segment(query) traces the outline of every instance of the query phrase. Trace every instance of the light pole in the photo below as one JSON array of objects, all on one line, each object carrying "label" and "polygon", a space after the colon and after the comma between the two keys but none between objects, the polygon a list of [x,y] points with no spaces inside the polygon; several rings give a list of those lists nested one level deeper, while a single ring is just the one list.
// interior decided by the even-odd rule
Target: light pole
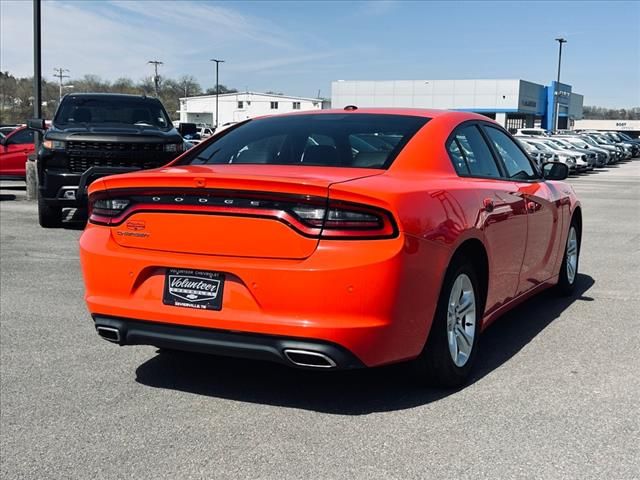
[{"label": "light pole", "polygon": [[557,79],[555,91],[554,106],[554,115],[553,130],[556,131],[558,130],[559,116],[559,94],[560,76],[561,68],[562,48],[563,44],[568,42],[565,38],[560,37],[555,39],[559,44],[558,66],[557,75]]},{"label": "light pole", "polygon": [[155,93],[156,97],[159,97],[159,87],[158,66],[160,65],[164,65],[162,61],[155,60],[151,60],[146,63],[154,65],[154,69],[155,73],[154,78],[154,85]]},{"label": "light pole", "polygon": [[217,130],[218,124],[218,114],[219,92],[219,65],[220,63],[224,63],[226,61],[219,59],[212,59],[209,61],[215,62],[216,66],[216,87],[215,120],[215,124],[214,126]]},{"label": "light pole", "polygon": [[55,75],[54,76],[58,78],[59,84],[59,102],[61,101],[63,89],[63,79],[65,78],[69,78],[70,76],[69,75],[65,75],[64,72],[70,72],[68,71],[70,70],[59,67],[58,68],[54,68]]},{"label": "light pole", "polygon": [[[33,97],[34,119],[42,119],[42,104],[41,85],[42,81],[41,68],[41,0],[33,0],[33,51],[34,65],[33,88]],[[26,189],[27,199],[34,200],[37,198],[37,189],[38,185],[36,163],[36,158],[33,154],[26,163]],[[41,132],[37,130],[34,133],[34,141],[36,156],[40,147],[41,141]]]}]

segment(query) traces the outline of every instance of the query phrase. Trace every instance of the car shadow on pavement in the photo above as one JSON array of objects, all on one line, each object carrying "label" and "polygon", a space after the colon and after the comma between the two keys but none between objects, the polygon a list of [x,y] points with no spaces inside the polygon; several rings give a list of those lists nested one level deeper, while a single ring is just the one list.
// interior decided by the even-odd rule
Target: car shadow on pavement
[{"label": "car shadow on pavement", "polygon": [[[427,404],[456,393],[457,391],[425,387],[417,384],[407,365],[403,364],[377,368],[348,371],[322,372],[300,370],[270,363],[181,352],[169,352],[159,351],[157,355],[140,365],[136,370],[137,382],[151,387],[176,390],[206,396],[343,415],[360,415],[378,412],[400,410]],[[475,368],[469,385],[479,381],[512,358],[575,301],[594,301],[584,294],[596,283],[589,275],[580,274],[577,280],[575,295],[569,298],[558,297],[553,291],[547,291],[527,301],[499,319],[483,333]]]},{"label": "car shadow on pavement", "polygon": [[[15,181],[2,181],[0,185],[0,201],[14,201],[18,199],[18,196],[23,197],[23,192],[26,192],[26,186],[22,184],[18,183],[17,185]],[[19,192],[19,194],[9,193],[10,192]]]}]

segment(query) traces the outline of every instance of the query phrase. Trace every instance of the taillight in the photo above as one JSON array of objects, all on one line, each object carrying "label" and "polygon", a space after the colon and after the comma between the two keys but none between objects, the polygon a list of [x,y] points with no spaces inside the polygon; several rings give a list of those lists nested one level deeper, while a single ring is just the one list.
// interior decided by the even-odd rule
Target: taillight
[{"label": "taillight", "polygon": [[102,225],[117,226],[134,213],[143,212],[199,213],[270,218],[286,224],[303,235],[310,237],[333,239],[364,239],[389,238],[397,235],[397,227],[390,213],[379,208],[366,205],[303,195],[274,194],[265,192],[221,191],[210,190],[198,193],[129,190],[125,192],[119,191],[111,191],[114,198],[110,198],[103,192],[92,195],[89,202],[89,222]]},{"label": "taillight", "polygon": [[111,223],[111,219],[122,215],[127,208],[131,203],[130,199],[117,198],[113,199],[104,197],[92,197],[89,201],[89,221],[93,223],[107,225]]},{"label": "taillight", "polygon": [[393,219],[389,213],[381,209],[364,205],[338,201],[330,200],[324,221],[321,238],[360,238],[364,239],[383,238],[389,238],[397,235],[397,228]]}]

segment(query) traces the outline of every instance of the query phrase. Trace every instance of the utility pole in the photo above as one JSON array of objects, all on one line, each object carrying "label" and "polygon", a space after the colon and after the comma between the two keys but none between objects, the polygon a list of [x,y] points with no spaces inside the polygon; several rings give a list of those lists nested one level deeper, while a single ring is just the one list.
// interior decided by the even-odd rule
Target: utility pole
[{"label": "utility pole", "polygon": [[560,76],[561,68],[562,48],[563,44],[568,42],[567,40],[561,37],[555,39],[559,44],[558,66],[557,73],[557,79],[555,91],[554,106],[554,114],[553,131],[557,131],[559,122],[559,112]]},{"label": "utility pole", "polygon": [[159,84],[158,67],[159,65],[163,65],[163,61],[154,60],[148,61],[148,63],[154,65],[154,72],[155,70],[154,81],[155,93],[156,97],[159,97]]},{"label": "utility pole", "polygon": [[[42,118],[41,71],[41,0],[33,0],[33,42],[34,64],[33,91],[33,96],[34,118],[38,119]],[[41,142],[41,133],[35,130],[34,134],[35,154],[28,159],[26,165],[26,187],[27,199],[32,200],[37,199],[37,168],[35,155],[37,155]]]},{"label": "utility pole", "polygon": [[59,84],[59,104],[60,102],[62,97],[63,85],[63,79],[65,78],[69,78],[70,76],[69,75],[65,75],[64,72],[70,72],[68,71],[70,70],[59,67],[58,68],[54,68],[54,72],[56,72],[54,76],[58,78]]},{"label": "utility pole", "polygon": [[219,102],[219,65],[220,63],[224,63],[226,61],[219,59],[212,59],[209,61],[215,62],[216,66],[216,91],[215,114],[215,123],[214,127],[217,129],[219,121],[218,122]]}]

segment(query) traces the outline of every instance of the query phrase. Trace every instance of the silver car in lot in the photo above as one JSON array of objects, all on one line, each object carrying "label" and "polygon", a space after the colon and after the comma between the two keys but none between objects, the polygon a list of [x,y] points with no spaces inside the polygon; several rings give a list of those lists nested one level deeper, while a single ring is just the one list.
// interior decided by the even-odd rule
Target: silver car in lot
[{"label": "silver car in lot", "polygon": [[606,166],[611,160],[611,156],[609,152],[605,149],[591,145],[579,136],[575,135],[562,135],[555,137],[566,141],[574,145],[578,148],[586,150],[595,153],[596,157],[597,166],[602,167]]},{"label": "silver car in lot", "polygon": [[620,141],[629,143],[635,147],[634,157],[640,157],[640,139],[636,138],[633,138],[627,134],[623,132],[610,132],[615,136],[613,137],[620,139]]},{"label": "silver car in lot", "polygon": [[573,149],[569,149],[555,142],[553,142],[551,138],[538,138],[537,140],[543,143],[553,150],[562,158],[562,156],[566,156],[574,159],[575,163],[575,167],[574,171],[579,172],[584,172],[589,170],[589,165],[587,161],[580,152]]},{"label": "silver car in lot", "polygon": [[630,152],[632,158],[640,156],[640,142],[634,141],[630,138],[623,138],[622,135],[616,132],[602,132],[603,136],[610,140],[613,144],[622,146]]},{"label": "silver car in lot", "polygon": [[601,145],[607,145],[615,147],[621,154],[621,159],[627,159],[632,158],[632,149],[630,144],[625,145],[621,143],[617,143],[612,140],[603,132],[599,132],[595,133],[591,133],[587,134],[589,136]]},{"label": "silver car in lot", "polygon": [[576,153],[576,155],[579,155],[582,160],[586,161],[590,170],[593,170],[597,165],[597,156],[595,152],[591,152],[587,149],[582,149],[571,143],[557,136],[554,136],[547,139],[562,148],[569,150]]},{"label": "silver car in lot", "polygon": [[609,152],[612,158],[610,163],[615,163],[620,160],[624,158],[624,156],[620,149],[613,145],[609,144],[605,142],[599,142],[590,134],[582,134],[580,138],[581,138],[586,142],[590,144],[595,147],[603,148]]},{"label": "silver car in lot", "polygon": [[[519,136],[515,136],[521,141],[533,146],[544,153],[550,155],[551,161],[558,161],[567,165],[572,172],[579,170],[576,156],[565,152],[559,152],[558,149],[548,144],[544,141],[548,137]],[[586,165],[586,162],[582,162]]]}]

